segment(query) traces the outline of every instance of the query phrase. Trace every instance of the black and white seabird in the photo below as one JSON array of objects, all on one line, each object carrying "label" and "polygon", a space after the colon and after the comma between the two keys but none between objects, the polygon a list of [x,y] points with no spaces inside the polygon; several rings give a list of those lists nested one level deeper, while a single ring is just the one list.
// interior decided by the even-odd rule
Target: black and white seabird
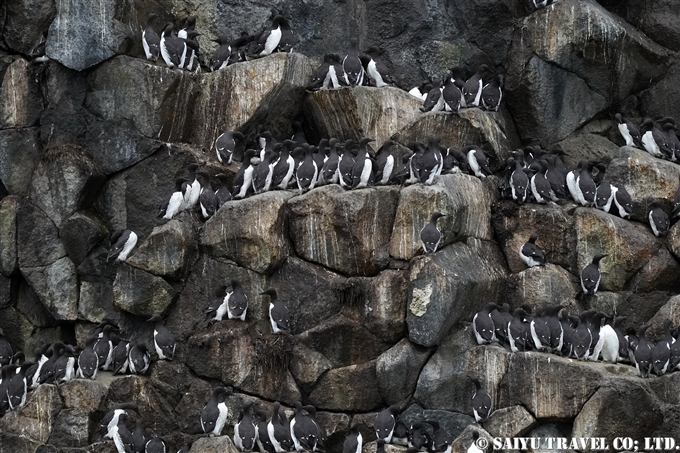
[{"label": "black and white seabird", "polygon": [[110,436],[113,440],[118,453],[126,453],[134,451],[134,444],[132,434],[126,426],[125,421],[127,417],[127,413],[123,412],[118,417],[118,423],[114,426],[113,426],[109,432]]},{"label": "black and white seabird", "polygon": [[238,131],[227,131],[218,136],[215,142],[215,148],[219,162],[226,165],[231,164],[237,144],[237,140],[243,143],[245,139],[244,135]]},{"label": "black and white seabird", "polygon": [[196,163],[189,165],[188,170],[189,175],[187,179],[188,183],[187,190],[184,195],[184,199],[187,211],[197,205],[200,195],[201,189],[201,185],[199,181],[196,177],[196,173],[199,166]]},{"label": "black and white seabird", "polygon": [[271,287],[260,295],[270,295],[269,313],[270,321],[273,333],[287,333],[289,329],[289,313],[287,307],[277,297],[277,292]]},{"label": "black and white seabird", "polygon": [[125,261],[135,246],[138,240],[138,235],[131,230],[127,229],[123,230],[119,230],[113,233],[111,240],[112,247],[107,257],[108,262],[112,257],[119,261]]},{"label": "black and white seabird", "polygon": [[418,182],[428,185],[433,184],[436,176],[439,176],[443,167],[443,157],[439,143],[441,139],[434,137],[429,137],[427,147],[423,147],[421,143],[416,143],[416,152],[411,160],[413,173]]},{"label": "black and white seabird", "polygon": [[196,177],[201,187],[199,198],[199,204],[203,218],[207,220],[215,214],[219,208],[218,199],[210,183],[210,176],[205,172],[196,172]]},{"label": "black and white seabird", "polygon": [[529,241],[522,246],[519,251],[520,258],[530,267],[539,266],[545,264],[545,252],[539,247],[535,243],[537,239],[537,235],[533,234],[529,239]]},{"label": "black and white seabird", "polygon": [[594,295],[597,291],[600,283],[601,277],[600,265],[599,264],[602,259],[609,255],[603,254],[594,255],[593,261],[583,269],[580,276],[581,284],[584,293],[590,295]]},{"label": "black and white seabird", "polygon": [[350,428],[350,434],[346,438],[343,444],[343,453],[362,453],[363,439],[362,435],[359,431],[359,426],[357,422],[353,422]]},{"label": "black and white seabird", "polygon": [[447,430],[440,426],[437,421],[427,421],[433,428],[432,443],[428,450],[432,453],[451,453],[452,449],[452,443],[454,439]]},{"label": "black and white seabird", "polygon": [[99,367],[102,370],[109,370],[111,366],[113,346],[110,335],[113,326],[107,324],[104,327],[101,336],[97,340],[93,347],[94,350],[98,357]]},{"label": "black and white seabird", "polygon": [[174,357],[176,349],[176,341],[174,336],[163,324],[162,318],[158,315],[153,315],[148,321],[154,323],[154,344],[159,360],[172,360]]},{"label": "black and white seabird", "polygon": [[442,91],[442,96],[445,104],[444,109],[448,112],[458,112],[462,104],[462,93],[459,87],[459,81],[454,77],[453,70],[452,70],[447,73]]},{"label": "black and white seabird", "polygon": [[[310,84],[307,88],[310,90],[329,89],[331,82],[331,75],[329,72],[332,65],[333,54],[324,54],[324,60],[320,66],[314,71]],[[337,88],[334,83],[333,88]],[[336,84],[337,82],[337,75],[336,77]],[[334,67],[333,70],[334,73]]]},{"label": "black and white seabird", "polygon": [[362,188],[366,187],[368,184],[370,178],[371,180],[373,165],[367,150],[368,143],[375,141],[374,139],[368,138],[362,138],[359,143],[359,151],[354,161],[354,164],[352,168],[352,180],[351,189]]},{"label": "black and white seabird", "polygon": [[421,449],[425,449],[429,447],[431,443],[430,433],[426,426],[425,427],[426,423],[419,421],[411,425],[408,435],[408,444],[409,450],[414,448],[414,451],[420,451]]},{"label": "black and white seabird", "polygon": [[502,306],[491,311],[490,314],[494,327],[494,334],[498,342],[508,342],[508,324],[512,321],[513,317],[510,311],[510,307],[508,303],[503,303]]},{"label": "black and white seabird", "polygon": [[173,68],[177,67],[180,68],[184,65],[187,52],[187,46],[184,40],[173,35],[174,27],[172,23],[167,23],[160,38],[160,52],[163,59],[168,67]]},{"label": "black and white seabird", "polygon": [[665,211],[660,203],[655,201],[651,205],[647,215],[650,226],[653,232],[656,237],[664,236],[668,233],[670,226],[670,219],[668,215]]},{"label": "black and white seabird", "polygon": [[[333,138],[329,140],[329,153],[322,167],[320,175],[321,181],[326,184],[338,184],[338,166],[340,159],[337,149],[337,139]],[[380,159],[380,154],[377,158]]]},{"label": "black and white seabird", "polygon": [[624,139],[627,146],[640,148],[642,146],[640,133],[634,123],[627,119],[622,117],[621,113],[616,113],[615,117],[618,122],[618,129]]},{"label": "black and white seabird", "polygon": [[236,280],[231,280],[232,292],[228,292],[225,297],[226,307],[228,319],[240,319],[241,321],[245,321],[248,305],[247,297],[240,283]]},{"label": "black and white seabird", "polygon": [[225,398],[230,394],[224,387],[216,387],[213,391],[210,399],[201,411],[200,418],[201,427],[204,433],[213,436],[220,436],[227,419],[228,413],[228,409],[225,402]]},{"label": "black and white seabird", "polygon": [[287,22],[283,15],[277,15],[273,20],[271,25],[262,32],[259,37],[257,46],[253,52],[254,55],[259,56],[264,56],[269,55],[275,51],[279,45],[282,37],[282,24]]},{"label": "black and white seabird", "polygon": [[131,374],[145,374],[150,364],[150,356],[145,344],[141,343],[131,343],[129,348],[128,365]]},{"label": "black and white seabird", "polygon": [[355,37],[350,40],[350,49],[347,55],[344,57],[343,62],[344,79],[346,84],[352,86],[361,86],[364,82],[365,72],[361,61],[359,57],[358,45],[358,41]]},{"label": "black and white seabird", "polygon": [[371,47],[365,52],[369,58],[365,66],[366,73],[374,82],[376,87],[380,88],[389,85],[394,84],[392,77],[386,65],[379,59],[380,53],[379,49],[375,47]]},{"label": "black and white seabird", "polygon": [[99,431],[103,436],[105,438],[111,438],[112,429],[118,425],[120,415],[127,414],[127,410],[139,411],[137,405],[133,403],[123,403],[115,406],[108,411],[101,420],[99,424]]},{"label": "black and white seabird", "polygon": [[270,151],[265,154],[264,158],[254,167],[252,177],[252,184],[254,193],[257,194],[270,190],[272,183],[273,171],[275,163],[279,160],[279,154],[275,151]]},{"label": "black and white seabird", "polygon": [[481,101],[483,86],[482,75],[488,70],[488,66],[484,64],[479,66],[477,71],[471,78],[466,81],[462,91],[465,101],[467,107],[478,107]]},{"label": "black and white seabird", "polygon": [[[595,202],[597,188],[589,168],[594,164],[586,161],[580,161],[578,172],[575,176],[575,179],[572,186],[568,186],[570,191],[574,188],[576,197],[573,199],[584,206],[593,206]],[[570,176],[573,173],[569,173]],[[569,179],[567,181],[569,185]]]},{"label": "black and white seabird", "polygon": [[217,201],[218,209],[227,202],[232,200],[232,196],[229,187],[229,179],[224,173],[220,173],[214,176],[220,183],[219,187],[215,194]]},{"label": "black and white seabird", "polygon": [[420,109],[423,112],[435,112],[439,111],[444,110],[445,104],[442,92],[443,92],[443,81],[440,79],[434,79],[432,87],[428,92],[423,105]]},{"label": "black and white seabird", "polygon": [[408,435],[409,431],[408,428],[403,421],[398,420],[395,425],[391,443],[394,445],[400,445],[406,447],[408,446]]},{"label": "black and white seabird", "polygon": [[671,369],[669,368],[671,355],[671,344],[675,341],[670,332],[671,321],[667,318],[664,322],[664,336],[661,340],[657,341],[652,350],[652,370],[657,376],[661,376]]},{"label": "black and white seabird", "polygon": [[313,149],[307,144],[303,144],[301,148],[296,148],[294,152],[297,153],[303,153],[303,159],[297,167],[295,174],[298,188],[300,193],[313,189],[318,175],[319,170],[317,164],[313,158]]},{"label": "black and white seabird", "polygon": [[546,176],[548,165],[546,159],[537,159],[530,166],[530,171],[534,172],[533,176],[530,179],[530,186],[534,199],[538,203],[546,203],[549,201],[557,202],[558,198],[554,191],[552,189],[551,185]]},{"label": "black and white seabird", "polygon": [[15,371],[14,376],[8,376],[5,378],[8,382],[5,388],[8,403],[10,410],[17,410],[25,405],[28,389],[28,382],[26,376],[26,371],[34,364],[31,362],[23,362]]},{"label": "black and white seabird", "polygon": [[76,373],[77,377],[85,379],[95,379],[99,365],[99,358],[94,349],[94,345],[98,340],[98,338],[94,337],[87,340],[85,348],[80,353],[78,359],[78,369]]},{"label": "black and white seabird", "polygon": [[634,351],[635,365],[637,370],[641,377],[648,378],[653,367],[652,358],[654,345],[646,339],[646,332],[650,325],[642,325],[638,332],[638,344]]},{"label": "black and white seabird", "polygon": [[214,52],[209,62],[209,67],[211,71],[215,71],[223,69],[228,66],[230,57],[232,53],[231,40],[226,36],[221,36],[216,39],[210,40],[218,44],[218,48]]},{"label": "black and white seabird", "polygon": [[304,414],[302,405],[299,401],[295,401],[295,413],[293,417],[290,421],[290,434],[296,451],[315,451],[319,440],[319,436],[318,427],[309,414]]},{"label": "black and white seabird", "polygon": [[442,235],[437,226],[437,220],[446,215],[436,212],[432,214],[429,222],[420,230],[420,238],[424,253],[429,254],[435,253],[442,239]]},{"label": "black and white seabird", "polygon": [[110,368],[114,375],[117,374],[123,374],[127,373],[128,368],[129,342],[119,338],[112,352],[112,360]]},{"label": "black and white seabird", "polygon": [[142,40],[143,48],[145,53],[146,59],[156,62],[160,55],[160,38],[154,29],[153,25],[158,16],[157,14],[152,12],[148,15],[146,27],[142,33]]},{"label": "black and white seabird", "polygon": [[258,410],[255,414],[255,418],[257,419],[257,423],[256,427],[257,431],[257,435],[256,442],[260,453],[275,453],[276,451],[269,435],[268,428],[267,416],[266,412],[262,410]]},{"label": "black and white seabird", "polygon": [[641,126],[641,142],[644,149],[654,157],[663,158],[664,154],[662,153],[661,148],[664,144],[664,142],[660,143],[656,140],[659,139],[664,140],[662,131],[657,127],[652,119],[646,118]]},{"label": "black and white seabird", "polygon": [[475,419],[478,423],[485,421],[490,415],[492,407],[492,399],[481,383],[478,378],[474,377],[468,377],[475,384],[475,391],[472,397],[472,406]]},{"label": "black and white seabird", "polygon": [[482,104],[485,109],[489,111],[497,111],[500,105],[502,98],[502,88],[504,77],[502,74],[498,74],[494,79],[483,87],[481,97]]},{"label": "black and white seabird", "polygon": [[495,326],[490,313],[494,310],[499,310],[501,307],[494,303],[489,303],[480,311],[473,316],[472,324],[473,332],[478,345],[486,344],[497,341],[495,333]]},{"label": "black and white seabird", "polygon": [[522,164],[519,160],[515,160],[515,168],[511,174],[509,183],[513,200],[520,204],[524,203],[527,199],[528,190],[530,182],[528,177],[524,170]]},{"label": "black and white seabird", "polygon": [[382,185],[388,184],[395,168],[395,158],[392,151],[396,143],[390,140],[386,140],[378,151],[376,160],[377,162],[378,169],[375,175],[376,183]]},{"label": "black and white seabird", "polygon": [[253,404],[252,401],[247,401],[243,406],[239,415],[238,420],[234,426],[234,444],[240,451],[251,451],[255,448],[257,436],[257,429],[254,424],[251,409]]},{"label": "black and white seabird", "polygon": [[168,200],[161,205],[157,217],[170,220],[178,213],[185,210],[187,208],[187,204],[185,200],[188,192],[190,189],[189,181],[185,178],[178,178],[175,182],[175,190],[172,194],[169,200]]},{"label": "black and white seabird", "polygon": [[280,407],[280,403],[278,401],[274,403],[271,421],[267,425],[267,431],[273,446],[276,453],[282,453],[292,451],[293,447],[293,441],[291,437],[291,432],[289,422]]},{"label": "black and white seabird", "polygon": [[196,16],[188,16],[185,21],[184,25],[177,33],[177,37],[183,39],[187,39],[190,32],[195,30],[196,20]]},{"label": "black and white seabird", "polygon": [[377,414],[374,421],[374,427],[377,439],[381,439],[388,443],[391,443],[396,423],[396,418],[400,408],[396,405],[392,405]]},{"label": "black and white seabird", "polygon": [[619,337],[613,326],[609,324],[604,324],[599,331],[600,338],[602,339],[602,347],[600,351],[601,352],[602,360],[606,362],[616,363],[619,359],[619,354],[620,346]]},{"label": "black and white seabird", "polygon": [[632,198],[623,185],[617,184],[612,184],[612,190],[616,189],[613,200],[616,207],[618,211],[618,215],[622,218],[627,219],[631,217],[633,212],[633,203]]},{"label": "black and white seabird", "polygon": [[352,181],[352,171],[354,164],[354,156],[357,155],[353,151],[358,142],[348,139],[345,143],[343,152],[339,159],[337,170],[338,174],[338,181],[343,188],[347,188],[351,187]]},{"label": "black and white seabird", "polygon": [[251,161],[257,154],[257,150],[249,149],[245,151],[242,164],[234,178],[232,195],[234,199],[245,198],[252,183],[252,175],[254,167]]},{"label": "black and white seabird", "polygon": [[469,166],[476,176],[480,178],[485,178],[493,173],[491,171],[488,167],[488,160],[482,149],[474,145],[470,145],[463,148],[462,150],[467,156]]},{"label": "black and white seabird", "polygon": [[529,323],[530,327],[530,335],[534,348],[539,351],[550,349],[550,329],[547,322],[547,319],[541,311],[537,310],[536,314]]},{"label": "black and white seabird", "polygon": [[531,339],[530,332],[530,321],[529,316],[523,308],[518,308],[513,311],[512,319],[508,324],[508,340],[512,352],[525,351],[530,349],[530,343]]},{"label": "black and white seabird", "polygon": [[167,446],[165,442],[162,438],[158,437],[151,437],[146,443],[144,453],[167,453]]},{"label": "black and white seabird", "polygon": [[144,452],[145,447],[147,440],[145,433],[145,429],[143,420],[139,417],[135,422],[135,428],[132,432],[133,450],[135,452]]}]

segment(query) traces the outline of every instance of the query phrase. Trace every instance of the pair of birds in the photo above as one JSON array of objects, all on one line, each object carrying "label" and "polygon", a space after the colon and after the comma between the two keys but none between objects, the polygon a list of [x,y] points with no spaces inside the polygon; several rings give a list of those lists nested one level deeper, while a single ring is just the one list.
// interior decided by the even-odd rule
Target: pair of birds
[{"label": "pair of birds", "polygon": [[212,71],[223,69],[229,65],[240,62],[269,55],[275,52],[290,53],[300,40],[294,35],[287,19],[274,8],[270,17],[271,24],[258,33],[253,34],[243,31],[239,37],[232,39],[224,35],[212,40],[219,45],[210,59],[209,66]]},{"label": "pair of birds", "polygon": [[648,340],[646,335],[647,329],[651,326],[647,325],[641,326],[636,335],[632,329],[624,336],[628,349],[628,359],[633,363],[641,377],[648,378],[652,372],[658,376],[662,376],[665,373],[680,369],[680,336],[680,329],[676,329],[674,335],[671,331],[671,320],[665,319],[663,327],[664,334],[662,338],[656,342]]},{"label": "pair of birds", "polygon": [[625,118],[618,112],[615,116],[618,123],[617,127],[627,146],[634,147],[645,150],[654,157],[665,159],[675,162],[680,160],[680,140],[677,135],[675,120],[671,117],[665,117],[655,121],[650,118],[645,118],[642,124],[638,127],[632,120]]},{"label": "pair of birds", "polygon": [[350,50],[343,59],[337,54],[325,54],[323,63],[315,71],[308,89],[313,90],[319,90],[336,89],[342,86],[367,86],[372,85],[378,88],[395,84],[388,68],[380,58],[381,52],[377,47],[369,47],[363,54],[358,51],[358,40],[354,37],[350,42]]},{"label": "pair of birds", "polygon": [[461,71],[456,68],[449,70],[442,79],[428,80],[423,82],[417,87],[412,88],[408,93],[424,101],[422,112],[438,111],[457,112],[461,108],[479,107],[489,111],[498,111],[502,98],[502,89],[504,78],[503,74],[496,74],[484,85],[484,74],[489,70],[488,66],[483,64],[478,69],[476,73],[466,80],[461,78]]},{"label": "pair of birds", "polygon": [[[581,286],[585,295],[595,295],[599,287],[601,279],[600,261],[609,255],[604,254],[596,254],[590,263],[583,268],[580,275]],[[544,265],[546,261],[545,251],[539,247],[536,243],[538,236],[534,233],[526,243],[521,246],[519,252],[520,258],[526,263],[528,267],[534,267]]]},{"label": "pair of birds", "polygon": [[169,68],[176,68],[188,70],[200,70],[200,64],[198,63],[199,51],[199,45],[196,39],[201,34],[195,31],[196,19],[194,16],[189,16],[186,20],[184,26],[176,32],[172,23],[168,23],[164,28],[160,36],[156,32],[154,28],[154,24],[158,17],[157,13],[150,13],[147,18],[146,28],[142,32],[142,43],[145,54],[147,60],[156,62],[160,57]]},{"label": "pair of birds", "polygon": [[126,422],[129,417],[126,410],[138,410],[137,406],[132,403],[125,403],[116,406],[107,412],[100,423],[100,433],[106,438],[112,439],[118,453],[167,453],[168,447],[164,440],[158,436],[150,429],[145,427],[142,418],[137,416],[134,430],[130,431]]},{"label": "pair of birds", "polygon": [[[223,285],[217,288],[215,292],[215,299],[207,309],[206,313],[211,321],[222,321],[227,314],[227,319],[238,319],[245,322],[248,306],[248,301],[244,290],[239,281],[235,279],[231,281],[231,291],[229,291],[227,286]],[[289,311],[283,302],[279,300],[275,289],[270,288],[259,294],[269,296],[270,300],[269,309],[268,309],[271,327],[274,334],[285,333],[289,332],[290,326]]]},{"label": "pair of birds", "polygon": [[201,214],[205,220],[213,216],[222,205],[233,198],[228,186],[229,182],[227,176],[223,174],[217,174],[214,178],[218,180],[220,185],[217,191],[212,190],[211,178],[207,172],[197,171],[199,167],[197,164],[191,164],[188,168],[188,177],[178,178],[175,182],[175,189],[169,199],[161,204],[158,211],[157,217],[169,220],[181,212],[192,210],[195,206],[200,205]]}]

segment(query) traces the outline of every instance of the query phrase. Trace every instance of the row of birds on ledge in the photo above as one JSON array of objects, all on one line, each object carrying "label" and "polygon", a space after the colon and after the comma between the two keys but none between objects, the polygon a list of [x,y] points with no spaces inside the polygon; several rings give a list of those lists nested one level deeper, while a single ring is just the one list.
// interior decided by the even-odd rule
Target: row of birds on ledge
[{"label": "row of birds on ledge", "polygon": [[[610,183],[605,178],[606,165],[593,161],[581,160],[575,169],[568,172],[561,158],[562,151],[545,152],[540,146],[527,146],[522,149],[513,151],[507,161],[499,187],[503,198],[513,200],[519,204],[527,202],[539,203],[556,202],[570,198],[582,206],[593,207],[619,216],[625,219],[631,218],[633,211],[633,200],[623,185]],[[665,211],[662,203],[657,201],[650,204],[646,219],[656,237],[664,236],[668,233],[672,219],[680,218],[680,185],[674,196],[672,211],[670,215]]]},{"label": "row of birds on ledge", "polygon": [[[421,111],[442,111],[456,112],[462,107],[478,107],[493,111],[498,110],[502,97],[503,74],[494,75],[487,83],[483,84],[483,75],[490,69],[482,64],[472,77],[465,79],[460,69],[453,69],[440,79],[432,80],[428,77],[417,87],[412,88],[409,93],[425,102]],[[351,38],[349,52],[343,57],[331,53],[325,54],[323,62],[315,71],[308,89],[313,90],[335,89],[345,86],[373,85],[379,88],[395,84],[391,73],[380,57],[380,49],[371,46],[362,54],[358,49],[358,39]],[[210,60],[209,67],[212,71],[221,70],[229,65],[269,55],[275,52],[291,52],[299,40],[292,32],[289,23],[276,9],[272,9],[271,24],[259,33],[251,34],[244,32],[233,41],[224,35],[212,40],[219,45]],[[157,13],[150,13],[147,19],[147,26],[142,32],[142,43],[147,60],[156,62],[160,57],[168,67],[199,71],[199,45],[196,37],[201,35],[195,30],[196,19],[193,15],[187,18],[183,27],[175,32],[173,23],[167,23],[159,37],[154,28],[154,24],[158,17]]]},{"label": "row of birds on ledge", "polygon": [[617,127],[627,146],[633,147],[647,151],[652,156],[674,162],[680,161],[680,140],[677,134],[675,120],[671,117],[664,117],[656,121],[650,118],[645,118],[642,124],[638,127],[631,120],[624,118],[619,112],[615,116],[618,122]]},{"label": "row of birds on ledge", "polygon": [[[251,194],[257,194],[272,190],[285,190],[296,187],[301,194],[324,184],[338,184],[348,190],[387,184],[432,184],[439,175],[458,172],[470,173],[482,178],[492,174],[484,151],[476,145],[469,145],[460,150],[441,146],[439,139],[431,137],[427,144],[415,143],[413,149],[400,153],[395,142],[388,140],[383,143],[375,158],[370,155],[367,145],[375,140],[364,138],[359,141],[347,140],[342,145],[334,138],[320,140],[319,146],[309,145],[299,125],[299,131],[291,138],[278,143],[267,130],[258,136],[259,148],[245,150],[243,161],[230,186],[226,175],[218,174],[214,176],[219,185],[217,191],[213,190],[209,173],[198,171],[198,165],[192,164],[188,169],[188,177],[176,179],[174,192],[159,208],[158,218],[172,219],[178,213],[199,205],[204,218],[208,219],[225,203],[233,199],[241,199]],[[220,135],[214,144],[219,162],[227,165],[231,163],[236,146],[246,138],[239,131],[229,131]]]},{"label": "row of birds on ledge", "polygon": [[531,315],[531,307],[527,306],[516,308],[511,314],[509,304],[505,303],[501,306],[491,302],[473,316],[472,329],[476,340],[479,345],[496,342],[508,345],[512,352],[537,350],[586,361],[598,361],[601,357],[603,361],[614,363],[621,362],[629,363],[635,366],[640,376],[648,379],[652,371],[659,376],[680,368],[680,327],[671,331],[671,321],[667,319],[664,323],[664,336],[656,342],[648,340],[646,332],[650,325],[642,325],[636,333],[632,327],[624,334],[620,327],[627,317],[617,317],[593,310],[586,311],[578,315],[570,315],[563,305],[548,306],[537,310],[535,315]]}]

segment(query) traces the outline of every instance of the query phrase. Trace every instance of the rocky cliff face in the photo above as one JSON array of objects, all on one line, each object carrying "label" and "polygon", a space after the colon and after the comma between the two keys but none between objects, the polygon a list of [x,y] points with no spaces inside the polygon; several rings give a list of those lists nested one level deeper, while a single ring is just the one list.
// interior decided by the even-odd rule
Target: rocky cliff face
[{"label": "rocky cliff face", "polygon": [[[528,1],[480,1],[260,2],[75,0],[49,1],[19,0],[0,4],[0,326],[14,348],[31,353],[40,344],[58,340],[81,345],[103,319],[113,320],[128,339],[153,345],[149,315],[160,314],[179,341],[176,360],[154,362],[146,376],[98,376],[97,380],[39,386],[22,409],[0,418],[0,452],[114,452],[115,447],[97,432],[102,415],[117,403],[135,402],[145,423],[176,449],[202,433],[197,416],[218,382],[233,387],[226,432],[230,434],[243,403],[250,400],[270,414],[273,402],[313,404],[328,434],[328,451],[338,452],[352,422],[360,422],[365,441],[371,441],[374,413],[391,404],[399,405],[404,422],[435,418],[456,438],[455,451],[465,451],[476,429],[470,400],[474,387],[466,376],[478,375],[491,394],[496,411],[483,427],[493,437],[650,437],[680,433],[679,373],[644,380],[628,365],[583,363],[535,352],[511,353],[498,345],[476,346],[469,327],[473,315],[490,301],[537,307],[559,303],[577,311],[593,308],[628,317],[629,326],[650,322],[660,337],[664,318],[680,324],[675,308],[680,287],[680,227],[674,225],[666,238],[656,238],[643,219],[651,201],[671,200],[678,187],[679,166],[624,146],[612,117],[617,110],[633,117],[680,116],[677,22],[680,17],[672,1],[606,2],[563,0],[535,12]],[[387,186],[348,191],[331,184],[308,192],[274,191],[226,203],[211,220],[203,221],[198,210],[165,222],[154,215],[192,163],[232,179],[240,163],[222,166],[212,144],[221,131],[240,130],[251,144],[262,127],[281,139],[290,136],[294,119],[303,121],[310,141],[322,138],[393,140],[402,149],[433,134],[449,146],[482,145],[497,175],[483,180],[464,174],[443,175],[433,185]],[[508,74],[500,112],[420,113],[421,103],[397,87],[361,87],[309,93],[305,89],[324,52],[344,53],[351,36],[359,36],[361,47],[380,46],[399,86],[407,89],[421,82],[420,69],[434,75],[456,65],[473,71],[481,62]],[[530,138],[561,146],[569,168],[584,157],[606,163],[609,182],[623,184],[635,201],[633,221],[569,203],[519,206],[499,199],[498,178],[509,151]],[[151,10],[172,22],[196,15],[204,64],[214,48],[212,36],[262,28],[273,5],[285,13],[301,42],[293,54],[276,54],[214,72],[195,74],[144,61],[139,30]],[[217,286],[240,281],[250,301],[246,319],[208,323],[205,314]],[[581,299],[578,275],[596,252],[608,254],[597,299]],[[290,335],[271,335],[268,297],[259,294],[273,286],[291,313]],[[141,239],[126,263],[107,261],[111,232],[131,228]],[[418,233],[434,210],[447,214],[439,223],[444,238],[437,254],[423,256]],[[535,232],[547,253],[548,266],[527,270],[516,251]],[[196,441],[191,452],[210,452],[234,446],[222,437]],[[30,63],[26,58],[47,32],[47,64]]]}]

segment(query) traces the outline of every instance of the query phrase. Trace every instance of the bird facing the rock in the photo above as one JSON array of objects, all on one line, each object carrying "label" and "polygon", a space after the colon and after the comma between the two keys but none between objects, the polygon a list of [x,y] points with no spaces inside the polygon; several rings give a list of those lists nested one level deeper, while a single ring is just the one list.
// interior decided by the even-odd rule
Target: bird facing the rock
[{"label": "bird facing the rock", "polygon": [[530,238],[528,242],[523,245],[520,249],[519,253],[520,257],[529,267],[533,267],[540,266],[545,264],[545,252],[539,247],[535,243],[537,239],[537,235],[533,234]]},{"label": "bird facing the rock", "polygon": [[604,254],[597,254],[593,259],[591,263],[589,264],[582,270],[580,278],[582,287],[584,293],[590,295],[594,295],[597,291],[601,280],[600,261],[608,255]]},{"label": "bird facing the rock", "polygon": [[424,252],[427,254],[434,254],[441,242],[442,237],[441,233],[437,227],[437,220],[445,215],[436,211],[431,217],[430,222],[423,227],[420,233],[420,237]]}]

